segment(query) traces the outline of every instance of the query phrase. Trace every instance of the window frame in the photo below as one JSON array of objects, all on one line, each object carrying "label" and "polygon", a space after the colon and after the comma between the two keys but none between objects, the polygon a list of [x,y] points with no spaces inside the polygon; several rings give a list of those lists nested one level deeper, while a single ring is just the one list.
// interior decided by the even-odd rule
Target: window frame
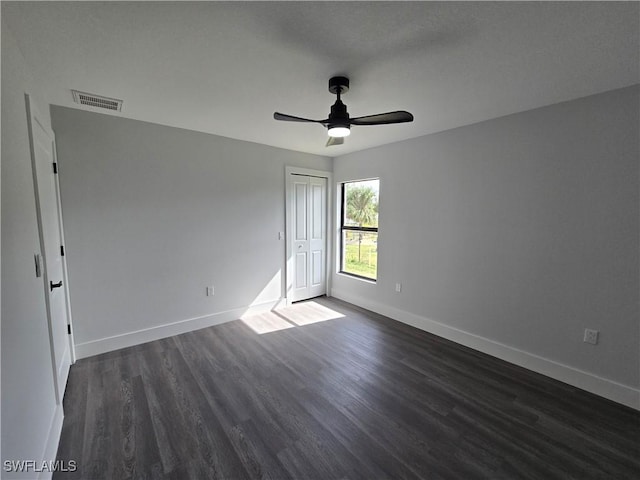
[{"label": "window frame", "polygon": [[377,267],[376,270],[376,277],[374,278],[356,274],[351,272],[345,271],[344,266],[346,253],[345,248],[344,234],[349,231],[356,232],[375,233],[379,235],[379,227],[363,227],[348,225],[344,225],[346,212],[345,210],[346,202],[345,188],[346,184],[353,184],[370,180],[378,180],[378,186],[380,178],[371,178],[369,179],[345,181],[340,183],[340,213],[339,236],[339,273],[345,275],[367,281],[375,283],[377,282]]}]

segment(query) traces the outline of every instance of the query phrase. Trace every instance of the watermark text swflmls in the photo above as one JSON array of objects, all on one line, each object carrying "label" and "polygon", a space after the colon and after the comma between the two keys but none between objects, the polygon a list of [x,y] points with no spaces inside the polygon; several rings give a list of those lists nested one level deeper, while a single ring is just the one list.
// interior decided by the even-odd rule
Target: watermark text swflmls
[{"label": "watermark text swflmls", "polygon": [[24,460],[5,460],[3,464],[3,468],[5,472],[14,472],[18,473],[35,472],[75,472],[77,469],[77,462],[73,460],[66,461],[62,460],[48,461]]}]

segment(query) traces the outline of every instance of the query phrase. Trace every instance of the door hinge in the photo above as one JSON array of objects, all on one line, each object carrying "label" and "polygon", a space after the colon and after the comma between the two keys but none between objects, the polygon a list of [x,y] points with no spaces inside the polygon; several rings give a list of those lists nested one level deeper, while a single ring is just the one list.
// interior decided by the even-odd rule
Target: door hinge
[{"label": "door hinge", "polygon": [[65,250],[63,245],[61,245],[60,248],[61,256],[65,256]]},{"label": "door hinge", "polygon": [[35,268],[35,273],[37,278],[40,278],[42,275],[41,256],[40,254],[34,254]]},{"label": "door hinge", "polygon": [[68,330],[68,334],[71,335],[71,328],[70,324],[67,325],[68,329],[66,330]]},{"label": "door hinge", "polygon": [[59,173],[58,172],[57,162],[53,162],[53,173],[55,174]]}]

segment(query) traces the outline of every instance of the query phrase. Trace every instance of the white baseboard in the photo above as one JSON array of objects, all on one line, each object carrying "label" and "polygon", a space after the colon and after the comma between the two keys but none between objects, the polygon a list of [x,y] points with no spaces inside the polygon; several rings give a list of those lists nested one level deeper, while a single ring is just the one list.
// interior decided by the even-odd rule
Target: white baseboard
[{"label": "white baseboard", "polygon": [[345,301],[460,344],[571,385],[640,411],[640,390],[546,358],[449,326],[427,318],[333,288],[331,296]]},{"label": "white baseboard", "polygon": [[[57,405],[55,409],[54,414],[42,458],[42,462],[55,462],[63,424],[64,416],[62,405]],[[52,478],[53,472],[48,469],[42,469],[38,476],[38,480],[48,480]]]},{"label": "white baseboard", "polygon": [[233,309],[208,315],[179,321],[100,339],[75,345],[76,358],[80,359],[160,339],[236,320],[243,316],[262,312],[278,308],[283,304],[283,299],[277,299],[272,301],[255,305]]}]

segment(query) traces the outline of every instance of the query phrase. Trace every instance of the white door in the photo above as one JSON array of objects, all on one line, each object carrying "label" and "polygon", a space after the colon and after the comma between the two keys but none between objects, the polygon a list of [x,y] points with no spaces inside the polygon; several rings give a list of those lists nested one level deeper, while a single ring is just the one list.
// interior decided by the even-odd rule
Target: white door
[{"label": "white door", "polygon": [[43,120],[27,94],[26,101],[33,172],[41,250],[44,260],[44,283],[53,371],[57,402],[61,404],[65,388],[71,361],[71,354],[68,336],[68,325],[65,290],[66,286],[63,282],[63,264],[61,246],[61,227],[58,209],[57,186],[54,162],[54,135]]},{"label": "white door", "polygon": [[326,294],[326,280],[327,198],[327,178],[291,174],[290,179],[291,184],[292,240],[293,274],[291,296],[291,301],[297,301],[315,297]]}]

